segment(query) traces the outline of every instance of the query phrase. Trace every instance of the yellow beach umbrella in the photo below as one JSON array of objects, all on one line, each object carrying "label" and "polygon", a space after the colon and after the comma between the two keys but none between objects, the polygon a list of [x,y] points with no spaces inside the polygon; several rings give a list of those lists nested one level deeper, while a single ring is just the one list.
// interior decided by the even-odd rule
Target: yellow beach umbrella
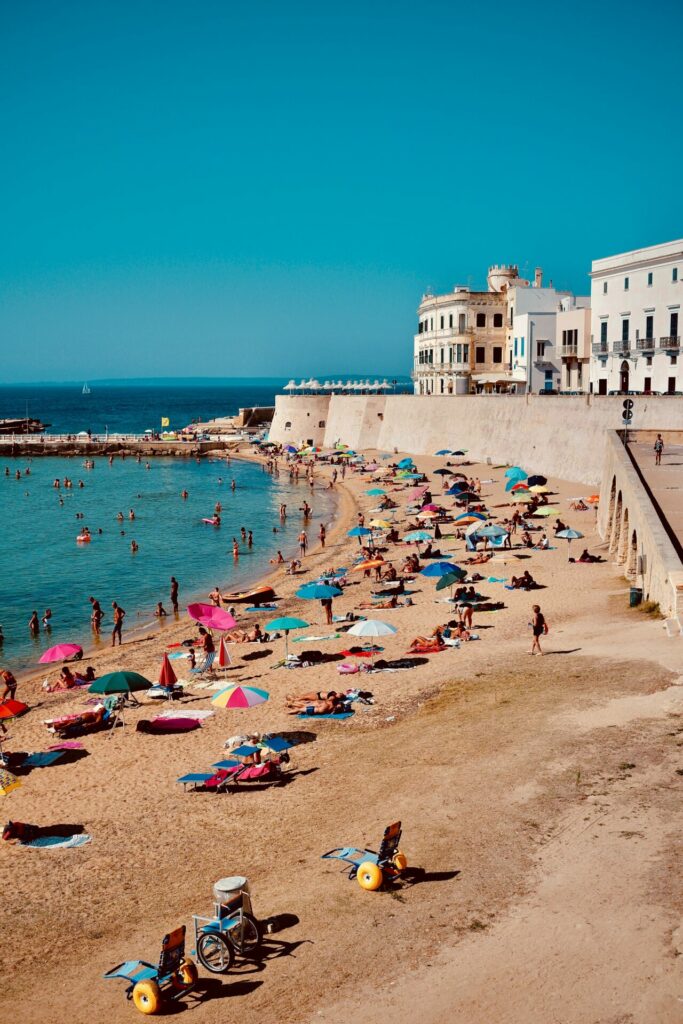
[{"label": "yellow beach umbrella", "polygon": [[516,503],[528,503],[533,501],[533,497],[527,493],[516,493],[514,499]]},{"label": "yellow beach umbrella", "polygon": [[545,517],[549,517],[553,515],[559,515],[560,510],[556,508],[548,506],[544,506],[536,510],[535,515]]},{"label": "yellow beach umbrella", "polygon": [[533,493],[538,494],[551,493],[547,487],[540,485],[536,485],[530,488]]},{"label": "yellow beach umbrella", "polygon": [[380,519],[371,519],[369,525],[379,529],[391,529],[392,524],[386,520]]}]

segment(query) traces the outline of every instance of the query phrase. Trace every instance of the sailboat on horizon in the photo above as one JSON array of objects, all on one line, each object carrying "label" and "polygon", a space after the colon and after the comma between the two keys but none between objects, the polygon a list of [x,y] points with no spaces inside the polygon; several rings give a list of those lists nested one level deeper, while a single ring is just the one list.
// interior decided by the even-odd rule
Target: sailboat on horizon
[{"label": "sailboat on horizon", "polygon": [[87,382],[85,382],[82,389],[82,394],[84,395],[88,395],[92,392]]}]

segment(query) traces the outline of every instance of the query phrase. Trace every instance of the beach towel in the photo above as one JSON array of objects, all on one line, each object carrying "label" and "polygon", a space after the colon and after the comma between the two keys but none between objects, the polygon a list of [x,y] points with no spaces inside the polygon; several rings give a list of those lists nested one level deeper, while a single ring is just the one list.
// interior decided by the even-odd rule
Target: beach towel
[{"label": "beach towel", "polygon": [[136,726],[136,730],[143,733],[160,735],[165,734],[182,733],[192,731],[201,728],[201,721],[194,718],[184,717],[164,718],[160,716],[152,720],[140,720]]},{"label": "beach towel", "polygon": [[44,836],[19,844],[26,847],[41,849],[56,849],[73,848],[83,846],[91,842],[92,836],[85,834],[79,834],[70,836]]},{"label": "beach towel", "polygon": [[317,642],[340,638],[341,634],[337,633],[316,636],[312,635],[302,636],[294,638],[293,642],[300,643],[307,641],[313,641]]},{"label": "beach towel", "polygon": [[58,744],[53,745],[48,748],[49,751],[83,749],[83,743],[79,741],[74,740],[72,741],[64,741]]},{"label": "beach towel", "polygon": [[37,768],[50,766],[60,760],[65,751],[55,750],[57,751],[39,752],[34,752],[25,757],[20,766],[22,768]]},{"label": "beach towel", "polygon": [[162,712],[156,716],[155,721],[158,719],[176,719],[180,717],[190,719],[202,720],[214,715],[215,711],[208,709],[199,709],[189,711],[183,708],[182,716],[179,716],[176,711],[168,711]]},{"label": "beach towel", "polygon": [[250,606],[245,609],[246,613],[251,613],[267,611],[272,611],[277,610],[277,604],[263,604],[265,605],[254,606]]},{"label": "beach towel", "polygon": [[309,720],[313,719],[317,720],[322,719],[345,720],[353,716],[355,712],[351,711],[347,711],[349,712],[320,714],[306,713],[300,713],[296,716],[301,719],[305,719]]},{"label": "beach towel", "polygon": [[499,578],[491,576],[486,580],[490,583],[505,583],[507,582],[507,578]]}]

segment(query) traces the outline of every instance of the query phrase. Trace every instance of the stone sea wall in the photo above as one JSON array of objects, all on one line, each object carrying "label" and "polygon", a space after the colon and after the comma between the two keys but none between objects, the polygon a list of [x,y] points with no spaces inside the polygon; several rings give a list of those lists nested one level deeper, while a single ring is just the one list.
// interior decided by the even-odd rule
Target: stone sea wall
[{"label": "stone sea wall", "polygon": [[[412,396],[290,396],[277,396],[275,414],[269,436],[276,442],[297,444],[305,440],[328,448],[340,440],[359,450],[373,449],[431,455],[441,448],[466,449],[473,460],[497,463],[518,463],[536,472],[598,487],[603,474],[607,431],[622,428],[622,396]],[[633,428],[657,431],[683,430],[683,397],[634,396]]]}]

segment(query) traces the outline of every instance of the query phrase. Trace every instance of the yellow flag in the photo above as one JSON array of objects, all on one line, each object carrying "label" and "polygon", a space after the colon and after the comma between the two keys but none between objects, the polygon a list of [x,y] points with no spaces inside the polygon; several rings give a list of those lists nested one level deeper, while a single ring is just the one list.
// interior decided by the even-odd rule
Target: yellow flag
[{"label": "yellow flag", "polygon": [[168,427],[170,424],[170,419],[167,417],[161,417],[161,426],[164,427]]}]

